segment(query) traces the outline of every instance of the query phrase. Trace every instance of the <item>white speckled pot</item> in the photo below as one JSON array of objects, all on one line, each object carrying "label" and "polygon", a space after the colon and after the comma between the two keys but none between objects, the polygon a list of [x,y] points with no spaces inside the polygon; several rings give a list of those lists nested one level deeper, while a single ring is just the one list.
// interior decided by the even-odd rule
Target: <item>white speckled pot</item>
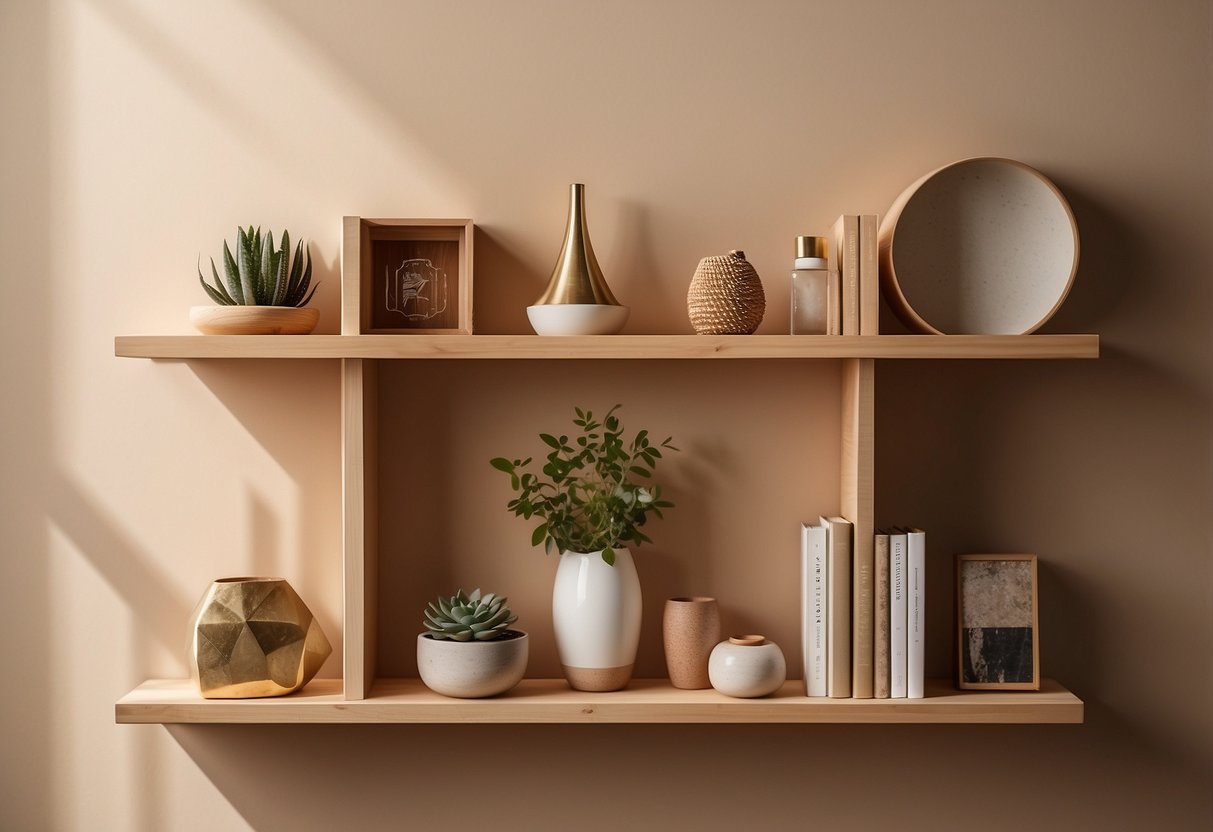
[{"label": "white speckled pot", "polygon": [[419,634],[417,641],[417,660],[419,673],[424,683],[437,693],[456,698],[479,698],[497,695],[513,688],[523,677],[526,671],[529,649],[529,636],[524,632],[512,631],[517,637],[487,641],[458,642],[431,638],[428,634]]},{"label": "white speckled pot", "polygon": [[761,635],[733,637],[716,645],[710,656],[708,672],[712,686],[721,693],[738,698],[752,698],[765,696],[777,691],[786,679],[786,661],[782,651],[777,645],[764,639]]}]

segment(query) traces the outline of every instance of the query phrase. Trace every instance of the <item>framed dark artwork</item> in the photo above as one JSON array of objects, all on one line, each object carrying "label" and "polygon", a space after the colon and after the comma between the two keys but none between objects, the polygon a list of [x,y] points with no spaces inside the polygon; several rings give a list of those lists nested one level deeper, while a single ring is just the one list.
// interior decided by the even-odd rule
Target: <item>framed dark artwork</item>
[{"label": "framed dark artwork", "polygon": [[472,260],[473,222],[467,219],[375,219],[347,216],[344,221],[342,334],[472,334]]},{"label": "framed dark artwork", "polygon": [[957,655],[957,684],[960,689],[996,690],[1040,690],[1037,567],[1037,556],[1028,554],[1006,555],[957,555],[956,561]]}]

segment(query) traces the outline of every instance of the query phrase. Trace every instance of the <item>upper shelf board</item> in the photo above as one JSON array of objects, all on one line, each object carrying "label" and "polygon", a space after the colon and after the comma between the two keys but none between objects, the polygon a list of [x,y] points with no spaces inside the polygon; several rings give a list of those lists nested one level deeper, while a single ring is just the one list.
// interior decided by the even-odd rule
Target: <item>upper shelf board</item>
[{"label": "upper shelf board", "polygon": [[529,335],[379,335],[227,336],[184,335],[180,336],[120,336],[115,339],[115,354],[124,357],[163,359],[242,358],[455,359],[692,359],[715,358],[749,359],[850,358],[897,359],[1061,359],[1098,358],[1099,336],[1095,335],[959,336],[941,335],[817,336],[766,335],[734,336],[663,335],[574,336],[544,337]]}]

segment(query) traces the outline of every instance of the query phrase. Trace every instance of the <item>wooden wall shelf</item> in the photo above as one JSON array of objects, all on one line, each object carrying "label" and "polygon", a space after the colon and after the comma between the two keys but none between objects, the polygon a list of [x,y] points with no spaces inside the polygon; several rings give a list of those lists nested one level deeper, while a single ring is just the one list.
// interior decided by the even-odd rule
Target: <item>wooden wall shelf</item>
[{"label": "wooden wall shelf", "polygon": [[954,336],[915,335],[827,336],[756,335],[746,336],[646,335],[543,337],[528,335],[367,335],[236,336],[120,336],[115,339],[115,354],[122,357],[166,359],[238,358],[442,359],[1025,359],[1068,359],[1097,358],[1100,352],[1098,335]]},{"label": "wooden wall shelf", "polygon": [[[399,651],[398,641],[379,645],[383,625],[378,614],[380,559],[379,543],[380,465],[402,467],[391,442],[380,445],[381,420],[394,421],[391,410],[397,372],[419,368],[390,367],[393,360],[471,359],[518,360],[816,359],[839,362],[839,387],[822,395],[836,395],[841,410],[838,507],[853,523],[856,556],[870,556],[874,533],[875,359],[1089,359],[1099,357],[1098,335],[956,336],[906,335],[826,336],[757,335],[747,336],[640,335],[541,337],[532,335],[364,334],[363,298],[349,269],[360,269],[357,250],[348,246],[341,335],[271,336],[120,336],[115,339],[116,356],[152,359],[341,359],[343,654],[342,679],[317,680],[293,697],[251,700],[204,700],[189,681],[147,681],[116,704],[118,723],[377,723],[526,723],[1075,723],[1083,721],[1083,702],[1053,681],[1034,693],[957,692],[946,682],[928,683],[925,700],[810,699],[802,696],[800,682],[789,682],[773,697],[757,700],[733,700],[713,691],[680,691],[664,680],[637,680],[625,691],[597,695],[573,691],[560,679],[526,679],[506,697],[475,701],[448,699],[428,691],[418,679],[379,678],[380,661]],[[380,402],[381,377],[387,379],[387,395]]]},{"label": "wooden wall shelf", "polygon": [[944,680],[929,680],[924,700],[810,699],[802,695],[801,681],[788,682],[772,697],[748,700],[729,698],[712,690],[680,691],[664,680],[634,680],[626,690],[599,694],[571,691],[563,680],[527,679],[505,696],[481,700],[450,699],[431,692],[417,679],[376,679],[366,699],[345,700],[340,679],[317,679],[298,694],[279,698],[240,700],[202,700],[189,680],[147,681],[116,703],[117,723],[711,723],[946,723],[969,724],[1082,723],[1084,702],[1053,680],[1043,680],[1040,692],[959,692]]}]

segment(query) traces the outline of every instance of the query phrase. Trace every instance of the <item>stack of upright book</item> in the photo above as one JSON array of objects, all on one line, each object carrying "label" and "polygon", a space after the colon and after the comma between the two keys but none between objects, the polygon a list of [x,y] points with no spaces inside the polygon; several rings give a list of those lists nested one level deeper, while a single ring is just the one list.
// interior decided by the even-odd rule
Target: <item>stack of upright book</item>
[{"label": "stack of upright book", "polygon": [[925,619],[925,533],[919,529],[898,527],[876,533],[871,562],[858,562],[851,523],[840,517],[821,517],[818,524],[802,524],[802,626],[805,696],[844,698],[920,698],[924,697]]},{"label": "stack of upright book", "polygon": [[839,273],[841,310],[840,321],[842,335],[879,335],[878,215],[873,214],[853,215],[844,213],[834,224],[831,233],[833,267]]}]

